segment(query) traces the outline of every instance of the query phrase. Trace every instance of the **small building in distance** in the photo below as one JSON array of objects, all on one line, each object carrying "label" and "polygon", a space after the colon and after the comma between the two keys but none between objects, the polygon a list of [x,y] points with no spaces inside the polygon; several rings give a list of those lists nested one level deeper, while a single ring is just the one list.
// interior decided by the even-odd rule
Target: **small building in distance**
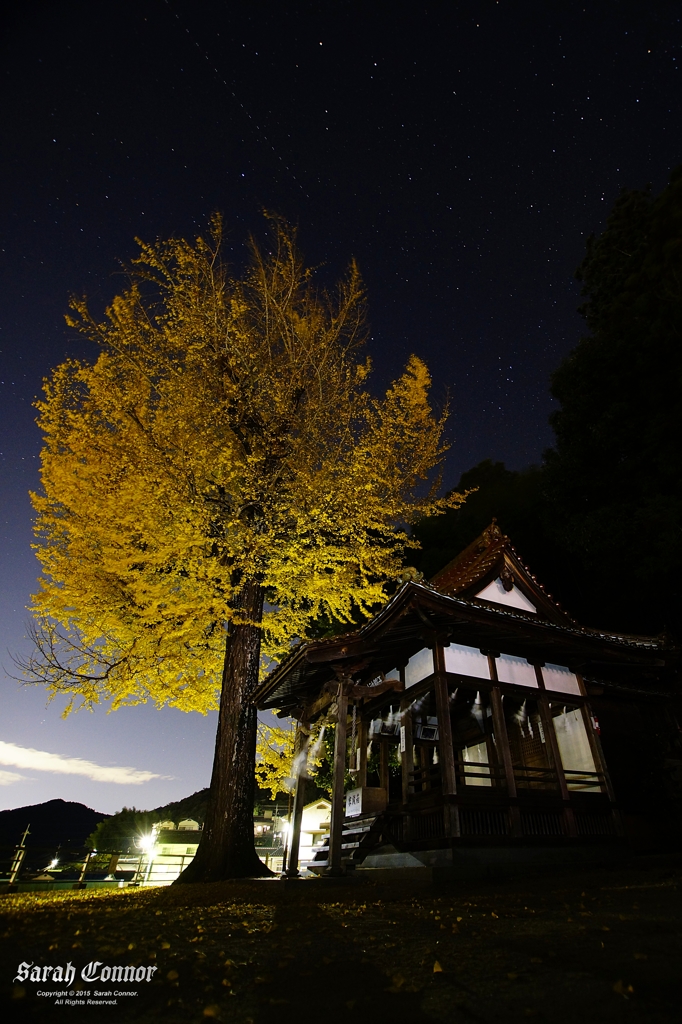
[{"label": "small building in distance", "polygon": [[[260,806],[258,815],[254,815],[254,830],[256,850],[261,860],[276,874],[282,871],[289,847],[290,825],[289,815],[285,816],[282,803],[276,801],[270,805]],[[300,856],[303,866],[313,860],[315,847],[329,834],[329,824],[331,803],[328,799],[322,798],[306,804],[303,810],[300,849]],[[290,803],[288,799],[285,807],[288,812]]]},{"label": "small building in distance", "polygon": [[[183,819],[176,824],[171,820],[163,820],[153,824],[150,835],[137,840],[138,854],[116,857],[115,870],[119,876],[127,877],[135,884],[144,886],[169,885],[176,879],[195,856],[201,836],[202,826],[194,819]],[[282,870],[287,844],[289,798],[270,801],[260,800],[254,811],[254,839],[256,851],[261,860],[277,874]],[[310,850],[314,842],[326,833],[322,822],[329,819],[329,801],[315,801],[305,815],[306,829],[303,848]]]},{"label": "small building in distance", "polygon": [[302,816],[299,850],[299,865],[301,870],[305,870],[314,860],[316,854],[323,845],[324,839],[329,837],[330,823],[331,801],[325,798],[312,801],[303,807]]},{"label": "small building in distance", "polygon": [[133,882],[145,886],[171,884],[193,859],[198,847],[202,830],[200,824],[192,819],[184,819],[177,824],[170,820],[164,820],[153,824],[150,835],[138,840],[139,855],[128,855],[119,857],[116,867],[119,872],[134,870]]},{"label": "small building in distance", "polygon": [[282,869],[286,849],[288,822],[288,813],[291,801],[289,797],[278,795],[278,799],[270,801],[259,799],[254,810],[254,838],[256,851],[261,861],[275,873],[279,873]]}]

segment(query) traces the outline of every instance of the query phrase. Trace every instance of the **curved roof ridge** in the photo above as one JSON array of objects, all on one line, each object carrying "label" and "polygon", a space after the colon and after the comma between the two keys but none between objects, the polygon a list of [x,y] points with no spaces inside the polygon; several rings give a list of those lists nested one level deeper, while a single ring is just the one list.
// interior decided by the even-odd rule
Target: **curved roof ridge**
[{"label": "curved roof ridge", "polygon": [[497,523],[497,518],[493,517],[491,523],[459,554],[433,576],[431,581],[433,585],[447,593],[449,589],[456,593],[465,590],[489,572],[495,561],[506,552],[510,553],[523,571],[546,599],[564,616],[575,623],[573,618],[539,580],[526,563],[512,543],[510,537],[501,530]]},{"label": "curved roof ridge", "polygon": [[532,572],[527,564],[521,557],[509,538],[507,536],[508,547],[511,551],[524,570],[538,588],[569,620],[579,626],[578,620],[575,619],[549,591],[544,584],[539,581],[536,575]]}]

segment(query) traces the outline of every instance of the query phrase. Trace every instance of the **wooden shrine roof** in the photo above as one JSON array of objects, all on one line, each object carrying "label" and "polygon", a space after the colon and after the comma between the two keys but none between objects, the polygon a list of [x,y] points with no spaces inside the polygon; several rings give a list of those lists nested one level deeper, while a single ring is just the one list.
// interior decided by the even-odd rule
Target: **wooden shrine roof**
[{"label": "wooden shrine roof", "polygon": [[335,678],[335,668],[354,678],[368,680],[405,662],[425,644],[425,637],[436,634],[444,643],[460,643],[497,654],[505,653],[543,662],[562,664],[582,673],[623,684],[639,679],[644,692],[679,664],[679,651],[661,638],[621,635],[580,626],[562,614],[561,622],[510,607],[440,592],[435,585],[407,581],[373,618],[358,629],[340,636],[301,644],[259,684],[254,700],[260,708],[278,708],[284,713],[312,700],[325,683]]},{"label": "wooden shrine roof", "polygon": [[539,613],[549,620],[568,624],[574,621],[547,592],[520,557],[514,548],[509,537],[502,533],[494,518],[490,525],[465,549],[436,574],[431,580],[432,586],[444,593],[474,599],[479,591],[495,579],[500,577],[508,582],[509,588],[516,586],[537,608]]}]

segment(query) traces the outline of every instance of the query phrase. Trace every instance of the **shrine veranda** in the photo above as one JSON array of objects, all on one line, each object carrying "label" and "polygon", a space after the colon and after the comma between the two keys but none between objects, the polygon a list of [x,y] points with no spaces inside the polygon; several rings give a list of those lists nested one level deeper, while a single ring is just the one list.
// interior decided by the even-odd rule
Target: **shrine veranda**
[{"label": "shrine veranda", "polygon": [[[662,764],[679,754],[679,650],[664,639],[606,633],[577,624],[544,590],[494,523],[430,582],[406,581],[381,611],[364,626],[345,635],[300,645],[259,687],[257,704],[297,720],[298,776],[288,874],[297,875],[301,812],[306,799],[306,755],[312,736],[333,725],[335,736],[330,838],[317,851],[308,869],[321,875],[422,868],[459,877],[525,871],[530,866],[607,863],[638,849],[673,849],[680,829],[680,807],[671,806]],[[631,784],[637,764],[650,789]]]}]

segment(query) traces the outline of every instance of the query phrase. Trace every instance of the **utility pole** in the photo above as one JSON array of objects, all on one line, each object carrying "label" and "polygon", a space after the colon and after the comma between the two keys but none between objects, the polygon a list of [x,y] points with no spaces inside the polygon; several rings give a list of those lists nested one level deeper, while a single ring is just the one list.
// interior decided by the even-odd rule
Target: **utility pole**
[{"label": "utility pole", "polygon": [[19,845],[16,847],[11,867],[9,881],[9,886],[13,886],[20,872],[26,853],[26,839],[30,832],[30,823],[26,828]]},{"label": "utility pole", "polygon": [[78,882],[74,884],[74,889],[86,888],[86,884],[84,880],[90,859],[96,854],[96,850],[90,850],[86,855]]}]

